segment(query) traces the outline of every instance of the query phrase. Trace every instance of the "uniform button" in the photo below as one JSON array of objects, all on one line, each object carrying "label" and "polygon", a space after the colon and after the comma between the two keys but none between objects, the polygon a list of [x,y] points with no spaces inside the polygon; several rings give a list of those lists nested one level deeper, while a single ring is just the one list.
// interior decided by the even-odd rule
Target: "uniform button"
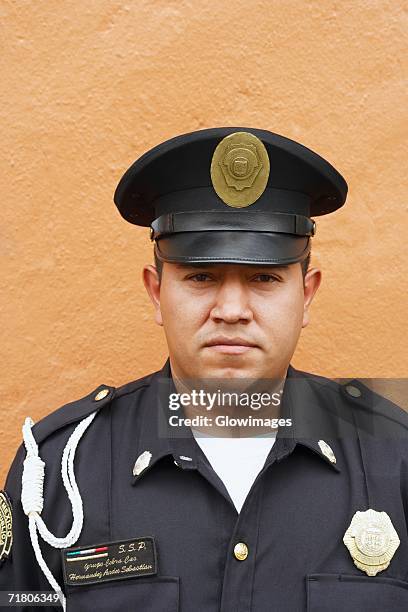
[{"label": "uniform button", "polygon": [[352,385],[347,385],[346,388],[347,393],[351,396],[356,398],[361,396],[362,393],[361,392],[358,388]]},{"label": "uniform button", "polygon": [[105,389],[107,388],[103,389],[96,394],[94,398],[94,401],[99,401],[105,398],[109,393],[109,389]]},{"label": "uniform button", "polygon": [[235,545],[234,550],[234,555],[238,560],[242,561],[246,559],[248,555],[248,548],[246,544],[242,542],[240,542]]}]

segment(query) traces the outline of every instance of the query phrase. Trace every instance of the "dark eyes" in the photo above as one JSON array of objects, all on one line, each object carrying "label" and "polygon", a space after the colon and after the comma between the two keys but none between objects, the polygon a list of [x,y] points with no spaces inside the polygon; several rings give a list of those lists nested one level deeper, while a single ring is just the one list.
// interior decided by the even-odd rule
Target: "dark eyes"
[{"label": "dark eyes", "polygon": [[260,274],[255,277],[259,279],[258,283],[259,282],[266,282],[275,281],[279,280],[275,276],[268,274]]},{"label": "dark eyes", "polygon": [[190,280],[196,281],[197,282],[201,282],[211,277],[209,275],[202,273],[198,273],[187,278]]},{"label": "dark eyes", "polygon": [[[267,283],[280,280],[276,276],[269,274],[259,274],[251,279],[256,282]],[[212,280],[211,276],[205,273],[198,273],[188,277],[188,280],[191,280],[195,282],[204,282],[207,280]]]}]

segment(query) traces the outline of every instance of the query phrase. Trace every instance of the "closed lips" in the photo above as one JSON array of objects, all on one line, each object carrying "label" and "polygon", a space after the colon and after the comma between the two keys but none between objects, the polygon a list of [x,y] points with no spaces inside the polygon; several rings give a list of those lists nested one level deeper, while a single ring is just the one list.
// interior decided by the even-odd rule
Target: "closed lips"
[{"label": "closed lips", "polygon": [[234,345],[249,346],[254,347],[258,345],[252,343],[247,340],[238,337],[230,338],[219,336],[221,337],[217,337],[205,344],[205,346],[226,345]]}]

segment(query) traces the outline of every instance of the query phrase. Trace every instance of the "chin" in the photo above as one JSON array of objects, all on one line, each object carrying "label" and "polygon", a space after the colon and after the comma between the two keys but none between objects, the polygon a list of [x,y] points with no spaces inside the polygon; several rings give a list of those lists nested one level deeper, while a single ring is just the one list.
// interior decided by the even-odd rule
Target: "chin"
[{"label": "chin", "polygon": [[214,378],[231,379],[252,378],[256,377],[257,368],[253,366],[252,367],[238,364],[234,366],[223,364],[210,364],[212,365],[203,366],[200,370],[200,378]]}]

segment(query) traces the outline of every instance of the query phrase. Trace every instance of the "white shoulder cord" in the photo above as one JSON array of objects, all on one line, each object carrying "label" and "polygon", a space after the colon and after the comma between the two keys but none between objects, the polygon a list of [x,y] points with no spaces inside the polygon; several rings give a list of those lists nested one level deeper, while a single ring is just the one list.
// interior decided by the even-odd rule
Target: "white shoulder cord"
[{"label": "white shoulder cord", "polygon": [[43,508],[43,488],[45,464],[38,455],[38,447],[33,435],[31,428],[34,424],[31,418],[27,417],[22,429],[24,442],[27,453],[23,468],[21,500],[25,514],[29,517],[29,525],[30,537],[37,561],[48,581],[60,599],[64,612],[66,608],[65,598],[61,588],[46,563],[42,555],[39,543],[37,530],[47,543],[56,548],[65,548],[73,545],[79,537],[83,524],[83,508],[81,496],[75,479],[74,468],[74,459],[77,446],[82,436],[98,412],[95,411],[79,423],[71,435],[64,449],[61,464],[61,474],[72,508],[73,520],[71,529],[65,537],[61,538],[56,537],[49,531],[40,515]]}]

